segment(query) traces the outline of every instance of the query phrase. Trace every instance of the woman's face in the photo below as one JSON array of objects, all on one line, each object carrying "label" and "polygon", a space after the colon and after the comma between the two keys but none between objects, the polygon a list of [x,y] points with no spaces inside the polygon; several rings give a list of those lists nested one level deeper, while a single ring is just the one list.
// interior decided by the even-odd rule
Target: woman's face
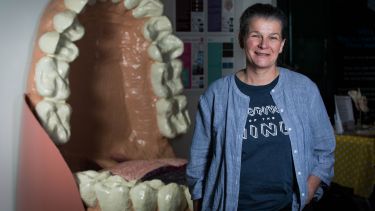
[{"label": "woman's face", "polygon": [[285,41],[282,37],[281,31],[282,27],[281,22],[275,19],[268,19],[259,17],[255,17],[250,20],[249,27],[249,31],[248,36],[245,41],[245,51],[247,59],[248,65],[258,68],[262,69],[275,67],[278,56],[282,51]]}]

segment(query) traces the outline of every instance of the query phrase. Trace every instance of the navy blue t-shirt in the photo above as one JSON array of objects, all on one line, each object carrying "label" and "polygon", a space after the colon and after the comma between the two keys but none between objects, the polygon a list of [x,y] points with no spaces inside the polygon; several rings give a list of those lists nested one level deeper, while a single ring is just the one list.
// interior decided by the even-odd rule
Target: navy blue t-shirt
[{"label": "navy blue t-shirt", "polygon": [[278,81],[278,77],[268,85],[256,86],[249,85],[241,81],[236,76],[236,84],[241,91],[250,97],[250,103],[248,111],[246,115],[248,115],[246,124],[243,135],[241,167],[240,184],[238,210],[265,210],[269,211],[274,210],[279,210],[291,203],[293,190],[293,166],[290,141],[288,132],[270,93]]}]

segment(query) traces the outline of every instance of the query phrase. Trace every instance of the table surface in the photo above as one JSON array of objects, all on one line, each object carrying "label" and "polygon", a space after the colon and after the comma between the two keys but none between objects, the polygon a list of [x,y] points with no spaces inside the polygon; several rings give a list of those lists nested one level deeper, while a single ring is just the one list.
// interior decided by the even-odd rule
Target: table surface
[{"label": "table surface", "polygon": [[353,188],[355,194],[364,197],[369,197],[373,189],[373,185],[375,184],[375,137],[369,137],[354,135],[336,135],[335,166],[335,175],[333,181],[341,185],[348,187]]}]

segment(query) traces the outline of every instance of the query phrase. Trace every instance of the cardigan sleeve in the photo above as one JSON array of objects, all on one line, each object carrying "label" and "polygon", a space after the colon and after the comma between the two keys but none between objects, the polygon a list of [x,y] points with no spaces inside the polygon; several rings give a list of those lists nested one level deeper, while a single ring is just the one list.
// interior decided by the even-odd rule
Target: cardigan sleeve
[{"label": "cardigan sleeve", "polygon": [[316,176],[320,178],[323,183],[329,185],[333,177],[334,173],[334,163],[335,137],[332,126],[328,117],[327,112],[320,94],[318,89],[315,84],[313,93],[312,102],[310,105],[311,120],[310,124],[312,128],[314,157],[316,165],[312,170],[311,174]]},{"label": "cardigan sleeve", "polygon": [[213,114],[206,97],[202,95],[199,101],[198,110],[196,115],[194,132],[193,136],[192,143],[190,150],[190,156],[186,172],[187,180],[192,199],[193,200],[202,198],[202,195],[205,182],[208,165],[211,157],[209,151],[211,139],[211,129],[212,127],[211,118]]}]

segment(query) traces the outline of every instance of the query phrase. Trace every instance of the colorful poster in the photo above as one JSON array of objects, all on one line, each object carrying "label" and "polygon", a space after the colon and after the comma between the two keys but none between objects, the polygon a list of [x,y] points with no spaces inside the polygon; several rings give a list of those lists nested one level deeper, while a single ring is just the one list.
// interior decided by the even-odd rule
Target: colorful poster
[{"label": "colorful poster", "polygon": [[234,70],[234,63],[233,50],[234,52],[233,45],[233,37],[212,37],[208,39],[208,52],[207,50],[208,56],[208,73],[207,77],[208,81],[208,85],[214,81],[220,78],[225,75],[232,73]]},{"label": "colorful poster", "polygon": [[185,90],[186,89],[199,89],[204,88],[204,78],[205,80],[204,71],[204,39],[200,37],[195,38],[181,38],[184,42],[184,52],[181,58],[183,65],[183,70],[181,75]]},{"label": "colorful poster", "polygon": [[221,31],[224,32],[233,32],[234,28],[234,5],[233,0],[222,0],[222,14],[221,19],[222,17],[221,26]]},{"label": "colorful poster", "polygon": [[233,0],[209,0],[207,5],[208,14],[208,18],[207,22],[209,32],[233,32],[234,24],[233,26],[234,16],[234,4]]},{"label": "colorful poster", "polygon": [[203,0],[186,0],[182,1],[176,1],[176,31],[179,32],[203,32],[204,30],[204,17]]}]

